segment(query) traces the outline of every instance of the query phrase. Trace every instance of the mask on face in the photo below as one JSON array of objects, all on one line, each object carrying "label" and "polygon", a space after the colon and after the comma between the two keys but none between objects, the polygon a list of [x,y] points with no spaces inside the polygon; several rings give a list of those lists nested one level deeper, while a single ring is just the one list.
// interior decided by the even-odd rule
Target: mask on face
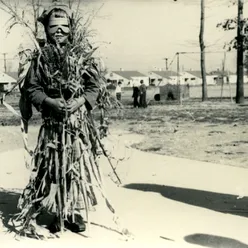
[{"label": "mask on face", "polygon": [[51,35],[52,34],[56,33],[59,28],[61,29],[63,33],[68,34],[69,34],[70,31],[69,26],[68,19],[66,18],[59,18],[51,17],[50,22],[49,20],[48,31]]},{"label": "mask on face", "polygon": [[62,44],[67,42],[69,35],[70,31],[68,18],[65,16],[57,16],[53,14],[50,17],[48,24],[47,29],[48,34],[52,40],[59,44]]}]

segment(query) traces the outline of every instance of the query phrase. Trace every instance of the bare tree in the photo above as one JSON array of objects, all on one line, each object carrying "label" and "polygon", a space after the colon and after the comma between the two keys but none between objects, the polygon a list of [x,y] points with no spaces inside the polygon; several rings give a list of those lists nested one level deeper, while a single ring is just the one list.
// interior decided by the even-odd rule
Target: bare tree
[{"label": "bare tree", "polygon": [[200,29],[199,40],[201,55],[201,66],[202,84],[202,101],[206,101],[208,97],[207,94],[207,87],[206,76],[205,59],[205,49],[204,38],[205,20],[205,0],[201,0],[201,10],[200,25]]},{"label": "bare tree", "polygon": [[237,17],[227,19],[222,22],[217,24],[217,27],[220,27],[227,31],[228,30],[233,30],[237,28],[237,36],[230,41],[227,47],[228,50],[237,49],[237,72],[236,93],[236,103],[243,103],[244,101],[244,52],[248,50],[248,34],[247,30],[248,26],[248,18],[244,18],[243,16],[244,0],[237,0],[235,1],[231,1],[231,4],[234,5],[238,4],[238,13]]},{"label": "bare tree", "polygon": [[[206,74],[205,57],[205,48],[206,48],[204,40],[205,22],[205,0],[201,0],[201,4],[200,6],[201,10],[200,19],[200,31],[199,36],[200,54],[201,73],[202,79],[202,101],[206,101],[208,99],[207,88]],[[178,0],[173,0],[176,1]]]},{"label": "bare tree", "polygon": [[243,35],[244,37],[243,30],[244,21],[243,18],[243,12],[244,0],[238,0],[238,15],[237,26],[238,24],[237,31],[237,78],[236,97],[236,103],[243,103],[244,101],[244,42]]},{"label": "bare tree", "polygon": [[34,27],[35,25],[34,31],[36,37],[38,34],[38,26],[37,19],[39,16],[40,4],[40,0],[31,0],[32,10],[32,15],[34,19]]}]

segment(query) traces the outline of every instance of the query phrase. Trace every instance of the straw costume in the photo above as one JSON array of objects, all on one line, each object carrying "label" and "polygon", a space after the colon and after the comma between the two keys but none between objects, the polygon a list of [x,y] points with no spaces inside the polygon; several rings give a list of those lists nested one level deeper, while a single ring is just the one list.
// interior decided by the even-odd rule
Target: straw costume
[{"label": "straw costume", "polygon": [[53,233],[62,231],[66,228],[74,232],[83,232],[86,228],[84,219],[88,220],[89,208],[97,204],[98,200],[95,192],[97,188],[110,210],[115,212],[107,199],[102,188],[102,177],[98,163],[101,146],[99,130],[95,127],[91,112],[95,105],[101,106],[104,95],[101,83],[102,77],[93,56],[94,50],[82,33],[76,31],[76,24],[73,18],[73,14],[67,6],[57,3],[45,11],[38,20],[44,25],[47,38],[46,44],[32,55],[30,67],[21,90],[20,110],[24,120],[28,120],[32,114],[31,104],[41,113],[43,122],[40,129],[36,148],[32,157],[32,171],[29,183],[24,190],[18,205],[21,210],[16,219],[22,222],[22,232],[29,232],[33,228],[32,223],[43,210],[55,215],[54,220],[48,229]]}]

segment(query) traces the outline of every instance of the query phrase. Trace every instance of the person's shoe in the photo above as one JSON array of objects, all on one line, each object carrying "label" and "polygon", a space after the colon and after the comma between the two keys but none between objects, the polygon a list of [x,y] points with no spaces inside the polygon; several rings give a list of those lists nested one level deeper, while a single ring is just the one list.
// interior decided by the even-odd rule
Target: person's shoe
[{"label": "person's shoe", "polygon": [[75,216],[75,220],[73,223],[72,218],[72,216],[68,216],[68,221],[65,221],[65,228],[66,228],[71,231],[76,233],[83,232],[86,230],[86,225],[85,225],[83,217],[80,215],[76,214]]},{"label": "person's shoe", "polygon": [[53,234],[61,231],[60,225],[59,221],[57,217],[55,217],[53,222],[48,226],[48,230],[52,233],[53,233]]}]

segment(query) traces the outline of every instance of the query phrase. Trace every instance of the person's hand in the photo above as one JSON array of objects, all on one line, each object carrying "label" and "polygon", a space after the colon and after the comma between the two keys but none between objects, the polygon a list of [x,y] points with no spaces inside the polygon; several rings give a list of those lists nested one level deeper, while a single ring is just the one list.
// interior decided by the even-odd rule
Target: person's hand
[{"label": "person's hand", "polygon": [[73,93],[75,93],[80,87],[79,83],[74,81],[70,81],[69,86],[68,84],[69,90]]},{"label": "person's hand", "polygon": [[80,98],[73,99],[69,101],[66,107],[66,109],[70,115],[71,114],[73,113],[78,109],[85,103],[85,99],[84,97],[80,97]]},{"label": "person's hand", "polygon": [[52,99],[54,98],[47,97],[44,101],[44,102],[48,107],[52,108],[55,112],[60,113],[64,113],[64,111],[65,107],[64,102],[62,98],[58,98]]}]

